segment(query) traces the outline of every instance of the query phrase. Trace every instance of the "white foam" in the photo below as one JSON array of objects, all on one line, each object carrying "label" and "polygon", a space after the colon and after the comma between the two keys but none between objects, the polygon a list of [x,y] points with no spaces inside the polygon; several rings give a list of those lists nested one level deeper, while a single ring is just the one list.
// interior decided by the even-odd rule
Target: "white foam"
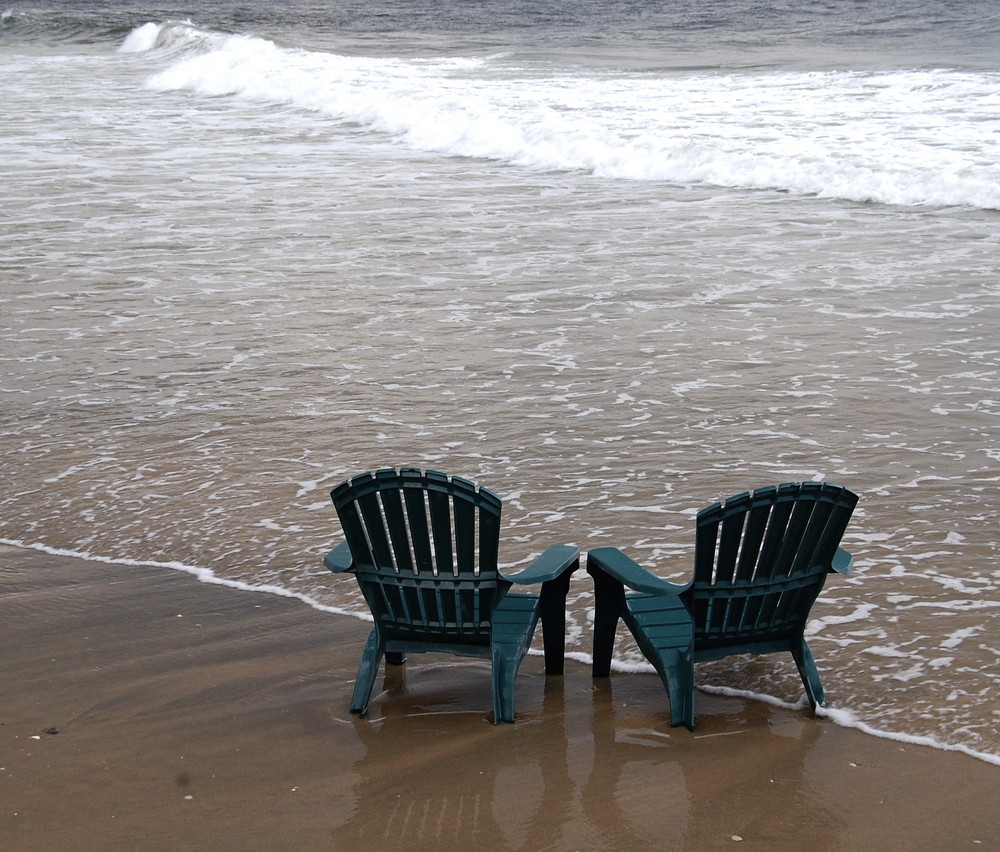
[{"label": "white foam", "polygon": [[57,556],[76,558],[98,563],[169,569],[191,574],[201,582],[224,586],[244,591],[255,592],[297,599],[315,609],[329,613],[348,616],[367,621],[374,621],[370,613],[356,611],[340,607],[326,605],[305,594],[292,591],[281,586],[270,584],[253,584],[220,577],[210,570],[173,561],[134,560],[125,558],[109,558],[78,551],[57,548],[15,540],[0,538],[0,544],[34,550]]},{"label": "white foam", "polygon": [[941,750],[959,752],[988,763],[1000,766],[1000,756],[975,750],[962,744],[950,744],[930,736],[920,736],[888,731],[875,727],[861,720],[851,710],[820,707],[816,711],[819,716],[827,718],[841,726],[856,729],[873,736],[899,742],[930,747]]},{"label": "white foam", "polygon": [[849,613],[837,616],[830,615],[812,619],[807,626],[806,635],[810,637],[819,633],[822,627],[829,625],[839,625],[862,621],[867,621],[878,608],[878,604],[859,604]]},{"label": "white foam", "polygon": [[136,54],[159,50],[167,50],[173,53],[199,48],[209,49],[221,36],[201,29],[189,21],[182,23],[162,23],[148,22],[134,29],[123,41],[119,48],[119,52],[125,54]]},{"label": "white foam", "polygon": [[911,656],[891,646],[871,646],[863,649],[864,653],[885,657],[905,659]]},{"label": "white foam", "polygon": [[954,632],[946,639],[939,642],[938,646],[942,648],[952,649],[961,644],[964,640],[974,636],[982,632],[983,626],[975,626],[958,630]]},{"label": "white foam", "polygon": [[[880,738],[947,751],[959,752],[994,765],[1000,765],[1000,755],[993,754],[976,750],[962,744],[949,744],[931,736],[921,736],[884,730],[861,720],[854,712],[847,709],[818,706],[815,715],[828,719],[841,726],[858,730],[864,733]],[[803,709],[807,703],[805,698],[794,704],[779,699],[770,695],[730,688],[699,685],[698,689],[704,692],[759,701],[788,710],[796,710]]]},{"label": "white foam", "polygon": [[146,54],[169,39],[188,48],[149,80],[149,87],[162,92],[185,90],[212,97],[227,95],[260,104],[294,108],[389,136],[414,149],[441,154],[492,159],[534,169],[569,169],[612,179],[690,183],[784,191],[900,205],[963,205],[1000,210],[1000,138],[994,120],[1000,109],[1000,76],[988,72],[926,71],[791,73],[676,73],[665,75],[546,70],[538,67],[513,67],[502,59],[414,60],[344,56],[284,48],[258,37],[208,35],[188,27],[144,25],[128,36],[121,50]]},{"label": "white foam", "polygon": [[163,28],[162,24],[148,22],[132,30],[119,47],[119,53],[139,53],[151,50],[155,47],[159,34]]}]

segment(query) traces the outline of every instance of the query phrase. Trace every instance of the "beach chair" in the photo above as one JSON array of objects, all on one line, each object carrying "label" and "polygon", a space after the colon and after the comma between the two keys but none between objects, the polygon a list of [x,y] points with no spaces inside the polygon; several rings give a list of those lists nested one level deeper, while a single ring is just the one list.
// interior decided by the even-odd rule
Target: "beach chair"
[{"label": "beach chair", "polygon": [[[572,572],[579,566],[579,549],[568,546],[552,546],[522,572],[508,576],[498,569],[501,500],[494,493],[467,480],[435,472],[403,467],[359,475],[333,489],[331,495],[347,540],[327,554],[324,563],[333,573],[353,572],[375,621],[357,672],[351,711],[364,716],[383,654],[388,664],[403,664],[406,653],[438,651],[492,660],[494,724],[514,721],[514,683],[519,666],[527,652],[539,617],[542,621],[546,674],[563,673],[565,640],[565,601]],[[510,593],[511,586],[541,584],[539,594]]]},{"label": "beach chair", "polygon": [[824,702],[824,694],[816,666],[803,634],[807,618],[829,572],[849,573],[852,557],[838,545],[859,498],[847,489],[828,483],[802,482],[758,489],[707,507],[697,514],[693,580],[682,586],[655,577],[616,548],[598,548],[587,553],[587,570],[595,581],[594,677],[608,676],[618,620],[623,618],[645,657],[653,664],[669,694],[672,725],[694,728],[694,663],[744,653],[761,654],[785,651],[792,653],[812,708]]}]

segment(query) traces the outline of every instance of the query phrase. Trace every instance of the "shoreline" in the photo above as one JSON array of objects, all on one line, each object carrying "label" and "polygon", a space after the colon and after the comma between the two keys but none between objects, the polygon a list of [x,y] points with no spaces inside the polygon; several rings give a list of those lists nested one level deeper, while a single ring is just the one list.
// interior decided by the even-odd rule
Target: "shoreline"
[{"label": "shoreline", "polygon": [[5,656],[0,663],[3,807],[0,844],[23,850],[62,848],[267,849],[466,848],[474,843],[496,849],[601,849],[627,844],[634,848],[715,849],[737,843],[771,849],[988,849],[1000,829],[989,792],[998,781],[996,766],[963,753],[882,738],[794,709],[699,691],[697,731],[670,728],[663,689],[655,675],[629,674],[594,682],[587,668],[569,658],[565,677],[545,678],[541,656],[526,657],[518,679],[516,725],[491,725],[488,664],[444,655],[414,655],[406,667],[379,678],[367,718],[348,714],[354,674],[369,627],[362,619],[327,613],[290,595],[252,594],[175,569],[89,560],[0,544],[0,623],[4,624]]},{"label": "shoreline", "polygon": [[[3,548],[32,551],[58,558],[76,559],[106,565],[176,571],[190,576],[203,583],[238,591],[272,595],[300,602],[318,612],[356,620],[364,624],[370,624],[372,619],[367,613],[359,613],[321,603],[306,595],[273,585],[254,586],[244,582],[220,577],[210,569],[195,567],[180,563],[164,563],[147,560],[114,559],[106,557],[96,557],[62,549],[28,545],[6,539],[0,539],[0,554]],[[858,718],[852,710],[820,707],[817,714],[840,726],[876,738],[911,746],[919,746],[963,755],[1000,767],[1000,755],[977,751],[965,745],[953,745],[941,741],[932,736],[881,730]],[[700,685],[696,689],[702,696],[712,695],[765,703],[786,711],[799,712],[805,709],[805,697],[797,704],[791,704],[769,695],[724,687]],[[653,674],[656,670],[646,661],[627,665],[612,659],[612,671],[621,674]],[[567,650],[565,659],[587,667],[591,666],[591,656],[584,652]],[[531,648],[528,656],[539,656],[541,652],[538,648]]]}]

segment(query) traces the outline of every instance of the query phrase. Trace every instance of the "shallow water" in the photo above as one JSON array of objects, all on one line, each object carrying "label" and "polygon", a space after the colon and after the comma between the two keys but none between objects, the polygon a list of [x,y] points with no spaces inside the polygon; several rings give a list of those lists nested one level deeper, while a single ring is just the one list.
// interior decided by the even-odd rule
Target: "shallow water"
[{"label": "shallow water", "polygon": [[[336,53],[332,36],[284,25],[281,41],[226,41],[208,18],[195,32],[147,27],[134,9],[111,36],[13,39],[4,22],[0,73],[19,82],[3,99],[2,291],[0,536],[5,541],[114,559],[171,563],[239,584],[268,585],[343,611],[362,611],[354,589],[322,569],[322,554],[340,539],[328,489],[353,473],[388,465],[419,465],[473,478],[505,498],[504,564],[521,566],[550,543],[621,547],[662,576],[687,576],[696,509],[732,493],[780,481],[827,478],[862,495],[844,544],[856,555],[853,576],[832,578],[813,612],[810,640],[837,720],[999,759],[997,540],[1000,245],[989,120],[964,105],[971,85],[983,105],[997,97],[997,72],[970,60],[936,90],[957,117],[918,136],[916,118],[901,149],[878,149],[888,125],[848,119],[809,149],[810,108],[856,97],[874,78],[812,77],[815,96],[801,98],[769,76],[768,115],[791,112],[784,124],[754,126],[755,111],[717,108],[717,127],[695,148],[714,151],[707,180],[662,144],[666,113],[642,99],[650,80],[704,96],[760,91],[749,69],[722,83],[718,71],[650,70],[648,44],[641,51],[642,72],[622,72],[622,45],[584,66],[533,47],[484,65],[471,35],[354,36],[348,52]],[[801,691],[792,661],[769,657],[699,666],[702,685],[798,703]],[[583,660],[589,651],[590,581],[582,573],[572,588],[570,649]],[[523,140],[476,157],[498,103]],[[895,66],[877,72],[896,94],[932,82]],[[790,180],[783,184],[765,145],[773,131],[787,147]],[[403,107],[419,94],[424,84],[438,121]],[[335,106],[331,61],[355,102]],[[572,100],[591,86],[616,95],[597,105]],[[626,669],[640,659],[623,634],[616,657]],[[745,151],[726,148],[740,126],[752,139]],[[551,112],[531,112],[543,92],[552,96]],[[179,41],[158,48],[148,37],[166,32]],[[805,82],[797,58],[781,71]],[[252,86],[285,80],[276,94]],[[906,151],[937,157],[904,163]],[[450,120],[449,135],[426,136]]]}]

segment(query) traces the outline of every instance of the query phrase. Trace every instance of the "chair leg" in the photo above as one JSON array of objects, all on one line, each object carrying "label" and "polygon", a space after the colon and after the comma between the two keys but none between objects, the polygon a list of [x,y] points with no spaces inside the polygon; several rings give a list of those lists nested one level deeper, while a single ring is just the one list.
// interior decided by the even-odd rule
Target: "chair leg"
[{"label": "chair leg", "polygon": [[692,618],[679,598],[656,595],[637,594],[627,597],[627,609],[624,619],[644,656],[653,664],[667,692],[671,709],[671,725],[675,727],[683,725],[694,731],[694,643]]},{"label": "chair leg", "polygon": [[515,689],[516,677],[525,652],[514,643],[502,643],[494,641],[492,648],[492,665],[494,725],[504,722],[515,723]]},{"label": "chair leg", "polygon": [[560,675],[564,674],[565,648],[565,620],[566,600],[572,576],[579,564],[578,558],[576,563],[554,580],[543,582],[540,597],[540,614],[542,625],[546,675]]},{"label": "chair leg", "polygon": [[694,675],[693,662],[690,650],[669,650],[662,655],[662,663],[664,670],[660,675],[667,689],[671,708],[671,727],[678,727],[683,725],[690,731],[694,731]]},{"label": "chair leg", "polygon": [[595,586],[595,617],[594,624],[592,677],[609,677],[617,626],[625,605],[625,597],[623,584],[599,569],[592,570],[588,564],[588,572],[593,578]]},{"label": "chair leg", "polygon": [[804,637],[800,637],[797,641],[793,642],[790,649],[794,658],[810,704],[813,709],[825,703],[825,695],[814,659]]},{"label": "chair leg", "polygon": [[689,730],[694,731],[694,667],[691,646],[683,647],[676,644],[657,647],[638,625],[628,624],[644,656],[654,667],[667,693],[671,711],[671,727],[686,726]]},{"label": "chair leg", "polygon": [[366,713],[370,697],[378,672],[380,663],[385,647],[385,643],[381,638],[377,627],[372,629],[365,646],[357,674],[352,700],[351,712],[362,716]]},{"label": "chair leg", "polygon": [[535,595],[508,593],[494,611],[491,630],[491,652],[494,707],[494,724],[515,721],[514,702],[515,681],[521,663],[528,650],[539,617],[540,599]]}]

